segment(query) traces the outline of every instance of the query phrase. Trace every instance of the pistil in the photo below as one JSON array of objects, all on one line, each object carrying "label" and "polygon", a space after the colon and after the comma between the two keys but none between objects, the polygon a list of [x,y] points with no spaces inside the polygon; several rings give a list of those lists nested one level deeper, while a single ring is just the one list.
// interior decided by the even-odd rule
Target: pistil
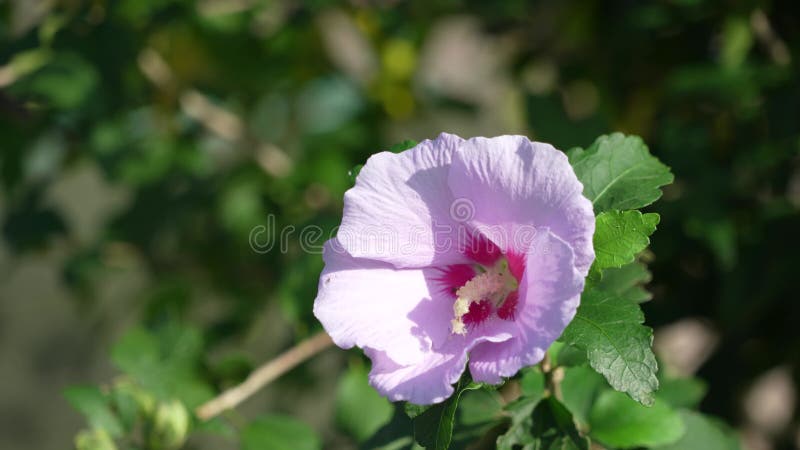
[{"label": "pistil", "polygon": [[510,293],[515,292],[518,287],[518,280],[510,273],[506,259],[501,257],[494,265],[472,278],[456,291],[456,300],[453,306],[454,318],[451,322],[452,334],[466,335],[468,325],[481,323],[485,320],[498,308],[503,311],[503,319],[513,318],[513,313],[509,314],[508,309],[517,307],[515,298],[513,304],[503,308],[504,304]]}]

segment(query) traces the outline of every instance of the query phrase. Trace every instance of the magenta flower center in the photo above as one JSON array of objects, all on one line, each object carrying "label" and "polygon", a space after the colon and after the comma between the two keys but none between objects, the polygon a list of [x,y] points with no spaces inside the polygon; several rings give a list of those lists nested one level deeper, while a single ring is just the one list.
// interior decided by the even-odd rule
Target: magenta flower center
[{"label": "magenta flower center", "polygon": [[[451,321],[451,331],[455,334],[466,334],[468,327],[473,327],[482,323],[495,314],[503,320],[513,320],[518,300],[518,293],[519,281],[509,268],[509,261],[504,257],[498,257],[493,264],[487,267],[481,264],[476,264],[471,277],[454,291],[455,299],[453,306],[454,317]],[[461,282],[464,278],[465,268],[454,269],[461,266],[452,266],[446,272],[450,282]],[[462,277],[457,281],[456,273]]]}]

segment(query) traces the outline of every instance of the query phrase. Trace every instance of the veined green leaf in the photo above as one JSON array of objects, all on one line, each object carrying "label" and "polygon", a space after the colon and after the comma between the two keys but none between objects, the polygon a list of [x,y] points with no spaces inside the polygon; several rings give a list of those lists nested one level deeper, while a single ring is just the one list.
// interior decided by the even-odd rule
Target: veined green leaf
[{"label": "veined green leaf", "polygon": [[597,213],[613,209],[625,210],[641,208],[655,202],[662,194],[660,187],[672,182],[674,178],[669,168],[651,154],[641,138],[634,136],[626,136],[620,133],[599,137],[587,150],[574,149],[570,151],[569,157],[578,178],[584,184],[584,195],[592,202]]},{"label": "veined green leaf", "polygon": [[653,393],[658,387],[657,370],[657,363],[651,348],[653,335],[651,329],[643,325],[644,317],[639,306],[623,299],[612,293],[599,290],[590,285],[584,291],[581,302],[575,317],[563,333],[561,340],[567,344],[577,346],[586,350],[590,366],[605,376],[610,385],[617,390],[627,393],[634,399],[645,405],[652,405],[654,400]]},{"label": "veined green leaf", "polygon": [[636,255],[647,247],[650,242],[649,237],[655,230],[660,219],[659,215],[654,213],[644,214],[638,211],[612,211],[602,212],[597,218],[595,232],[593,240],[596,256],[593,269],[598,270],[609,268],[618,268],[633,262]]}]

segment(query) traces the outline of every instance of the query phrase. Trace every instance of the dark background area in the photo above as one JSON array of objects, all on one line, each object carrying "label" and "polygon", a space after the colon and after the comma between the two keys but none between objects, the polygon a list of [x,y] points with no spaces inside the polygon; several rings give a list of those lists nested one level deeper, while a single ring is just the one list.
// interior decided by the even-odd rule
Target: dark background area
[{"label": "dark background area", "polygon": [[[665,370],[701,376],[710,386],[701,408],[739,428],[748,449],[799,448],[800,422],[795,408],[800,356],[798,276],[800,241],[800,5],[795,1],[430,1],[92,0],[39,1],[13,0],[0,3],[0,387],[0,448],[64,448],[83,423],[59,393],[69,385],[112,381],[124,357],[108,354],[126,330],[139,327],[156,333],[180,325],[197,336],[198,360],[188,377],[213,390],[234,384],[252,368],[321,328],[311,314],[322,258],[301,248],[299,229],[315,224],[327,235],[340,219],[343,192],[351,185],[349,170],[372,154],[405,139],[422,140],[446,131],[468,136],[519,133],[566,149],[589,145],[597,135],[617,131],[640,135],[677,177],[653,209],[662,217],[649,254],[654,300],[644,305],[647,323],[656,329],[656,349]],[[328,351],[273,384],[243,407],[242,416],[267,411],[299,416],[321,434],[326,449],[352,445],[331,420],[338,379],[344,368],[359,363],[358,353]],[[272,224],[276,230],[296,227],[284,251],[255,252],[249,243],[253,227]],[[191,447],[228,448],[211,440]]]}]

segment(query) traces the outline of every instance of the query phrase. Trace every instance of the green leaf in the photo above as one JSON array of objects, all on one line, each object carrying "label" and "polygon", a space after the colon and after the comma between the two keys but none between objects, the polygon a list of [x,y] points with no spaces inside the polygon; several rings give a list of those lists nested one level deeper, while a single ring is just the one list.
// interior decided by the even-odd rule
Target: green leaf
[{"label": "green leaf", "polygon": [[466,380],[462,379],[455,388],[455,392],[448,399],[441,403],[433,405],[412,419],[414,438],[421,445],[427,449],[443,450],[449,448],[453,433],[456,412],[461,395],[464,391],[469,390],[480,389],[482,385],[474,383],[470,383]]},{"label": "green leaf", "polygon": [[569,367],[564,369],[564,376],[561,382],[562,401],[580,424],[588,424],[588,417],[595,400],[603,389],[607,389],[607,384],[602,376],[591,368],[585,365],[583,366]]},{"label": "green leaf", "polygon": [[533,448],[540,449],[550,449],[589,450],[589,440],[580,435],[575,425],[572,415],[564,405],[553,397],[547,397],[537,406],[532,415]]},{"label": "green leaf", "polygon": [[705,382],[696,378],[668,378],[660,380],[660,387],[656,397],[662,399],[675,408],[696,408],[708,390]]},{"label": "green leaf", "polygon": [[241,433],[241,450],[317,450],[322,448],[321,440],[309,426],[290,417],[274,415],[256,417]]},{"label": "green leaf", "polygon": [[358,447],[365,450],[392,450],[409,449],[414,443],[412,421],[406,413],[403,405],[399,403],[394,403],[394,413],[390,421],[382,427],[372,436],[365,442]]},{"label": "green leaf", "polygon": [[545,379],[544,375],[538,367],[533,367],[525,370],[520,379],[520,387],[522,392],[522,396],[527,397],[537,397],[541,398],[544,394],[545,388]]},{"label": "green leaf", "polygon": [[53,54],[44,66],[12,86],[11,91],[26,98],[33,97],[41,100],[53,107],[64,111],[79,109],[96,97],[91,94],[95,91],[100,80],[99,76],[95,67],[78,53],[70,52]]},{"label": "green leaf", "polygon": [[681,417],[686,427],[686,431],[681,439],[671,444],[654,447],[653,450],[737,450],[741,448],[739,442],[734,433],[729,430],[728,427],[720,423],[714,419],[695,412],[685,410],[680,412]]},{"label": "green leaf", "polygon": [[662,194],[660,187],[672,182],[674,178],[668,167],[652,156],[641,138],[634,136],[626,136],[620,133],[616,133],[606,136],[600,136],[586,151],[570,150],[569,158],[579,179],[584,184],[584,194],[593,204],[597,213],[613,209],[625,210],[641,208],[655,202]]},{"label": "green leaf", "polygon": [[98,430],[105,430],[110,436],[115,437],[122,435],[123,431],[122,425],[117,417],[112,411],[109,400],[100,389],[94,386],[74,386],[66,389],[63,394],[70,404],[86,418],[91,428]]},{"label": "green leaf", "polygon": [[523,397],[507,405],[505,408],[506,413],[510,416],[510,422],[508,430],[502,435],[497,438],[496,446],[498,450],[513,450],[515,446],[531,444],[534,438],[531,432],[532,421],[532,413],[543,397]]},{"label": "green leaf", "polygon": [[459,402],[451,445],[452,449],[479,448],[485,448],[494,443],[502,428],[503,414],[503,401],[498,391],[493,389],[482,388],[463,392]]},{"label": "green leaf", "polygon": [[561,341],[555,341],[548,350],[551,360],[555,362],[555,366],[568,367],[576,366],[585,364],[588,362],[585,350],[572,345],[567,345]]},{"label": "green leaf", "polygon": [[113,362],[119,369],[129,375],[144,388],[163,400],[178,398],[190,409],[211,398],[213,392],[208,384],[201,377],[199,371],[200,358],[202,354],[202,338],[197,329],[171,324],[154,333],[140,328],[134,328],[124,335],[112,349],[111,356]]},{"label": "green leaf", "polygon": [[605,390],[598,398],[591,411],[589,419],[592,437],[610,446],[626,448],[645,446],[646,447],[669,444],[674,442],[681,438],[685,431],[685,426],[679,413],[671,408],[667,403],[658,400],[650,407],[642,406],[623,394],[610,390]]},{"label": "green leaf", "polygon": [[618,268],[633,262],[636,255],[650,245],[649,236],[654,232],[659,221],[659,215],[654,213],[643,214],[637,210],[631,211],[609,211],[598,214],[596,222],[596,228],[593,239],[596,256],[593,269],[600,270],[613,267]]},{"label": "green leaf", "polygon": [[584,291],[581,302],[575,317],[565,330],[561,340],[567,344],[585,348],[590,366],[603,375],[614,389],[627,393],[634,399],[645,405],[652,405],[654,400],[653,393],[658,388],[657,363],[651,348],[653,336],[651,328],[642,325],[644,318],[639,306],[620,298],[614,294],[596,289],[590,285]]},{"label": "green leaf", "polygon": [[520,385],[523,396],[515,401],[510,403],[504,408],[506,413],[510,418],[510,424],[508,429],[503,435],[499,436],[496,443],[498,450],[512,450],[515,445],[524,445],[532,443],[534,439],[532,432],[533,419],[531,414],[545,396],[545,378],[542,372],[534,368],[525,371],[520,381]]},{"label": "green leaf", "polygon": [[618,268],[608,268],[602,271],[602,279],[597,282],[597,288],[604,291],[612,292],[618,296],[634,303],[642,303],[648,301],[652,298],[652,294],[643,288],[642,285],[648,283],[652,277],[646,266],[640,262],[634,262]]},{"label": "green leaf", "polygon": [[458,411],[459,418],[458,423],[458,427],[471,427],[483,425],[494,422],[501,417],[501,413],[503,405],[502,399],[496,390],[480,389],[464,391],[459,402]]},{"label": "green leaf", "polygon": [[390,403],[382,397],[369,385],[367,372],[363,365],[353,364],[340,380],[337,391],[335,411],[337,423],[347,432],[361,442],[372,435],[384,424],[390,420],[393,409]]}]

